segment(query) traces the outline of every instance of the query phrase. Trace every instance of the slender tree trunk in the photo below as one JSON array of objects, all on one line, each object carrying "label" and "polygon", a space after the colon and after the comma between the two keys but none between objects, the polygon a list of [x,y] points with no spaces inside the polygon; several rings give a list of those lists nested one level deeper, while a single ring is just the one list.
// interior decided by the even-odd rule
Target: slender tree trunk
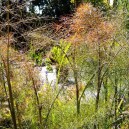
[{"label": "slender tree trunk", "polygon": [[98,77],[97,90],[96,102],[96,106],[95,107],[96,111],[98,111],[99,101],[100,95],[101,85],[100,81],[101,77],[100,79],[101,75],[100,76],[101,72],[99,68],[98,74]]},{"label": "slender tree trunk", "polygon": [[78,82],[77,71],[74,71],[74,76],[76,88],[76,97],[77,109],[77,114],[81,113],[80,112],[80,107],[79,94],[79,87]]},{"label": "slender tree trunk", "polygon": [[77,50],[76,46],[77,48],[76,43],[74,47],[73,60],[73,65],[74,69],[73,67],[74,78],[76,87],[76,102],[77,112],[77,116],[80,112],[80,106],[79,95],[79,91],[78,78],[78,74],[76,62],[76,57],[77,55],[76,48]]},{"label": "slender tree trunk", "polygon": [[108,87],[107,86],[108,82],[108,78],[106,76],[106,78],[103,84],[104,84],[105,97],[105,104],[107,104],[108,96]]},{"label": "slender tree trunk", "polygon": [[[104,85],[105,95],[105,109],[107,109],[107,107],[108,101],[107,103],[108,97],[108,87],[107,86],[108,80],[107,76],[103,84]],[[107,129],[107,122],[108,120],[106,116],[105,121],[105,129]],[[106,111],[106,115],[107,117],[107,113]]]},{"label": "slender tree trunk", "polygon": [[19,129],[22,129],[21,118],[21,114],[19,110],[19,106],[17,102],[16,103],[17,116],[18,125]]},{"label": "slender tree trunk", "polygon": [[[101,85],[102,81],[101,80],[101,58],[100,47],[100,43],[98,43],[98,67],[97,80],[97,93],[95,107],[95,111],[98,112],[99,102],[100,97]],[[94,128],[95,129],[99,128],[99,127],[98,123],[97,126],[95,123]]]},{"label": "slender tree trunk", "polygon": [[99,46],[98,51],[98,74],[97,78],[98,76],[97,81],[97,90],[96,103],[95,107],[96,113],[98,111],[99,101],[100,94],[101,86],[101,58],[100,47],[100,43],[98,43],[98,48]]},{"label": "slender tree trunk", "polygon": [[42,128],[42,105],[40,103],[38,95],[37,90],[34,79],[33,78],[32,76],[31,80],[32,78],[33,87],[36,99],[38,111],[39,116],[38,114],[39,118],[39,120],[40,126],[39,124],[40,129]]},{"label": "slender tree trunk", "polygon": [[[12,87],[10,79],[10,72],[9,59],[9,52],[8,52],[7,57],[7,68],[5,68],[6,70],[6,75],[8,87],[9,93],[9,97],[10,105],[11,109],[10,110],[12,118],[13,123],[14,125],[14,129],[17,129],[16,118],[14,104],[14,100],[12,91]],[[10,50],[6,50],[8,51],[9,51]],[[9,40],[8,41],[9,43]]]},{"label": "slender tree trunk", "polygon": [[[11,109],[10,102],[8,96],[8,92],[6,86],[6,84],[4,76],[4,69],[3,68],[0,70],[2,70],[1,74],[2,72],[2,82],[4,89],[5,94],[8,104],[9,109]],[[1,65],[2,68],[4,66]]]},{"label": "slender tree trunk", "polygon": [[28,70],[29,76],[32,82],[33,86],[34,93],[36,100],[37,107],[38,109],[38,117],[39,129],[40,129],[44,128],[42,126],[42,104],[41,106],[40,102],[37,89],[36,82],[33,76],[33,72],[31,72],[31,70],[28,66]]},{"label": "slender tree trunk", "polygon": [[[117,120],[117,96],[118,88],[117,87],[118,81],[116,77],[116,74],[115,77],[115,85],[114,94],[115,104],[114,111],[115,109],[114,113],[115,121]],[[117,124],[115,124],[115,129],[117,129]]]},{"label": "slender tree trunk", "polygon": [[7,15],[7,34],[8,32],[7,39],[7,63],[5,63],[4,67],[5,69],[7,81],[8,88],[9,92],[9,96],[10,108],[11,115],[14,127],[14,129],[17,129],[16,118],[15,110],[14,105],[14,100],[12,91],[12,87],[10,77],[10,67],[9,58],[9,54],[10,40],[10,36],[9,23],[10,25],[9,11],[10,7],[9,9],[10,4],[9,6],[9,0],[8,0],[8,4],[7,9],[8,10]]}]

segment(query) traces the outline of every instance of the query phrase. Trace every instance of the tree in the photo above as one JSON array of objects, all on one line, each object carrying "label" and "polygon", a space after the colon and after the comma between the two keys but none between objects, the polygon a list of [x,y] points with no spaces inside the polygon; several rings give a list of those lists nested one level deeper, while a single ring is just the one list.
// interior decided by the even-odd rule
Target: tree
[{"label": "tree", "polygon": [[[12,33],[15,39],[13,43],[11,45],[17,49],[21,49],[27,47],[25,36],[23,36],[24,31],[30,28],[25,24],[25,21],[20,20],[23,19],[27,18],[27,14],[26,9],[24,4],[26,3],[22,2],[12,2],[11,0],[7,1],[2,0],[4,1],[2,1],[1,10],[0,16],[1,28],[1,35],[6,35],[8,26],[9,28],[9,33]],[[8,16],[11,23],[8,25],[7,25],[3,23],[7,22],[7,16]],[[7,10],[7,8],[9,5],[9,10]],[[20,41],[20,45],[19,43]]]},{"label": "tree", "polygon": [[35,6],[33,7],[38,6],[40,11],[41,9],[42,11],[42,15],[44,16],[48,16],[57,18],[62,15],[70,13],[72,9],[72,5],[70,1],[71,0],[62,0],[64,1],[60,0],[39,0],[37,1],[32,1],[32,5]]},{"label": "tree", "polygon": [[[79,60],[78,52],[84,49],[80,47],[85,45],[89,51],[94,50],[95,53],[93,55],[95,58],[96,65],[93,67],[96,67],[97,71],[96,73],[97,75],[96,83],[97,87],[96,86],[97,92],[95,108],[97,113],[98,110],[100,97],[100,93],[102,85],[103,79],[102,75],[103,71],[104,57],[104,50],[107,48],[108,44],[108,40],[110,40],[112,36],[113,32],[113,27],[110,22],[105,22],[103,17],[101,16],[100,12],[96,9],[90,4],[83,4],[78,7],[74,17],[73,18],[73,25],[71,25],[73,33],[73,35],[70,40],[72,44],[72,48],[73,48],[72,52],[73,60],[72,58],[73,65],[73,69],[76,87],[77,108],[78,115],[80,111],[80,102],[78,102],[82,99],[79,99],[80,95],[79,94],[79,81],[81,81],[77,78],[80,76],[79,69],[80,63],[82,62],[84,62]],[[82,58],[80,59],[84,60],[86,57],[84,59]],[[78,59],[79,61],[79,62],[77,61]]]}]

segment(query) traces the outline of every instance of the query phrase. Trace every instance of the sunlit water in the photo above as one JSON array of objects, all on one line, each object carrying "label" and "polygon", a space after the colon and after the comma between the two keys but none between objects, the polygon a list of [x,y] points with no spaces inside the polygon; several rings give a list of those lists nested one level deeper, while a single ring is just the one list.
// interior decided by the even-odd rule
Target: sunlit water
[{"label": "sunlit water", "polygon": [[[37,68],[39,69],[39,76],[42,86],[45,84],[48,84],[52,86],[53,88],[56,84],[57,78],[57,73],[56,66],[53,65],[52,68],[53,69],[50,73],[49,69],[48,71],[46,66],[41,67]],[[88,89],[85,91],[85,97],[82,99],[88,101],[92,98],[93,99],[95,99],[96,95],[96,92]],[[72,87],[74,84],[74,80],[71,76],[68,80],[69,80],[70,84],[68,82],[67,85],[64,86],[67,87],[71,86],[71,82],[73,82]],[[64,84],[57,84],[61,86]]]},{"label": "sunlit water", "polygon": [[52,66],[52,71],[47,70],[47,67],[45,66],[43,67],[39,67],[39,77],[42,85],[47,84],[51,84],[49,85],[54,86],[55,85],[57,80],[56,75],[56,67],[54,66]]}]

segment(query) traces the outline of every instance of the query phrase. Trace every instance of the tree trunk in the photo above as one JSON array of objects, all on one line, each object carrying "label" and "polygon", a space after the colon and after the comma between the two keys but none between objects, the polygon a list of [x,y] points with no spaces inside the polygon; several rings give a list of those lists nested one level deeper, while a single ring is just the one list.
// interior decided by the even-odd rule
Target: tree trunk
[{"label": "tree trunk", "polygon": [[[108,101],[107,103],[108,99],[108,87],[107,86],[108,80],[107,76],[103,84],[104,85],[105,95],[105,109],[107,109],[107,107]],[[105,122],[104,126],[105,124],[105,129],[107,129],[108,124],[107,126],[108,118],[107,117],[105,118]],[[106,111],[106,115],[107,116],[107,112]]]},{"label": "tree trunk", "polygon": [[33,85],[34,92],[36,99],[38,111],[39,123],[39,125],[40,129],[42,128],[42,105],[40,103],[37,90],[35,82],[33,77],[31,75],[31,78]]},{"label": "tree trunk", "polygon": [[[118,91],[117,84],[118,81],[115,74],[115,85],[114,94],[115,104],[114,111],[115,109],[114,113],[115,121],[117,121],[117,93]],[[117,124],[115,124],[115,129],[117,129]]]},{"label": "tree trunk", "polygon": [[80,112],[80,107],[79,94],[79,87],[78,82],[77,71],[74,71],[74,76],[76,88],[76,97],[77,109],[77,114],[81,113]]},{"label": "tree trunk", "polygon": [[96,113],[98,111],[99,101],[100,94],[101,86],[101,81],[102,83],[101,78],[101,58],[100,47],[100,43],[98,43],[98,48],[99,46],[98,51],[98,74],[97,78],[98,76],[97,81],[97,90],[96,103],[95,107]]},{"label": "tree trunk", "polygon": [[[101,85],[102,81],[101,80],[101,56],[100,47],[100,43],[98,43],[98,68],[97,81],[97,93],[95,107],[95,111],[98,112],[99,102],[100,97]],[[97,125],[95,123],[94,128],[95,129],[97,129],[98,126],[99,129],[99,127],[98,123]]]},{"label": "tree trunk", "polygon": [[[7,61],[6,59],[7,63],[6,65],[6,62],[3,61],[6,74],[8,88],[9,96],[10,110],[13,123],[14,127],[14,129],[17,129],[16,117],[14,105],[14,100],[12,91],[12,87],[10,77],[10,67],[9,58],[9,54],[10,40],[10,34],[9,25],[10,23],[9,12],[7,14],[7,26],[8,24],[7,28],[8,26],[7,31],[7,35],[8,33],[7,38]],[[10,8],[9,9],[10,4],[9,6],[9,0],[8,0],[8,4],[7,8],[9,11]]]},{"label": "tree trunk", "polygon": [[76,102],[77,112],[77,116],[80,112],[80,104],[79,95],[79,91],[78,78],[78,74],[76,61],[77,50],[76,52],[77,47],[75,43],[74,49],[73,58],[73,71],[74,77],[76,88]]}]

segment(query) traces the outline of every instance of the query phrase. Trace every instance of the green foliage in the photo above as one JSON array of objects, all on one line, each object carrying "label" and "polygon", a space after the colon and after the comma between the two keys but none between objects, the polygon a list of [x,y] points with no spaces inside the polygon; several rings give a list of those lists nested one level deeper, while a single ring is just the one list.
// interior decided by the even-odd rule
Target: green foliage
[{"label": "green foliage", "polygon": [[37,52],[36,51],[32,45],[29,51],[29,56],[30,56],[32,60],[34,60],[35,63],[37,63],[35,64],[39,66],[42,65],[42,59],[43,61],[42,54],[43,53]]},{"label": "green foliage", "polygon": [[91,3],[96,7],[97,7],[102,11],[107,12],[108,11],[110,7],[108,1],[106,0],[85,0],[83,1]]},{"label": "green foliage", "polygon": [[47,67],[48,72],[49,71],[52,71],[51,62],[52,61],[48,58],[46,58],[45,64]]},{"label": "green foliage", "polygon": [[129,7],[128,9],[129,5],[129,4],[128,0],[114,0],[114,4],[113,4],[115,8],[117,8],[119,10],[129,11]]},{"label": "green foliage", "polygon": [[38,6],[40,10],[41,12],[42,10],[42,15],[46,16],[53,17],[57,18],[62,15],[69,14],[71,12],[72,8],[72,4],[70,0],[62,0],[64,1],[60,0],[47,0],[49,1],[43,0],[37,0],[39,1],[34,1],[32,2],[33,6]]},{"label": "green foliage", "polygon": [[53,47],[51,51],[52,57],[58,64],[60,66],[64,66],[68,64],[68,60],[66,56],[71,45],[70,43],[62,41],[61,40],[59,46],[57,46]]}]

